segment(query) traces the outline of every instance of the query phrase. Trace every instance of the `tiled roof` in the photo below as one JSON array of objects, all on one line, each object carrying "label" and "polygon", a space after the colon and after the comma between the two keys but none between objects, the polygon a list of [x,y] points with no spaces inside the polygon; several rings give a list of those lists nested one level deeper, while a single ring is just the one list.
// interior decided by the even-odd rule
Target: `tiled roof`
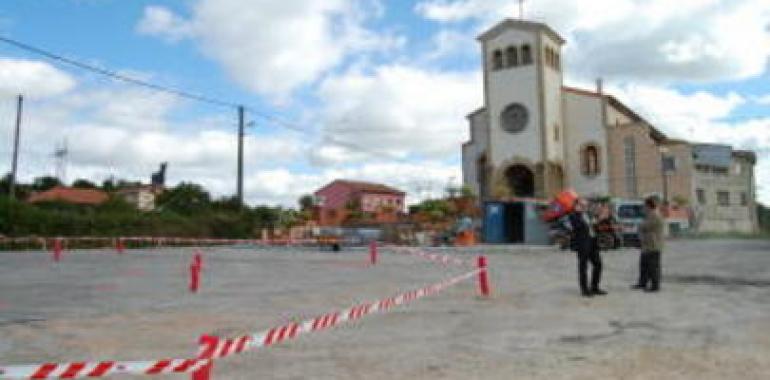
[{"label": "tiled roof", "polygon": [[74,204],[91,205],[98,205],[107,201],[109,197],[105,192],[94,189],[81,189],[58,186],[47,191],[32,194],[26,202],[33,203],[57,201]]},{"label": "tiled roof", "polygon": [[360,181],[344,180],[335,180],[334,182],[340,183],[346,185],[351,188],[355,192],[364,192],[385,194],[404,195],[404,192],[386,185],[374,183]]}]

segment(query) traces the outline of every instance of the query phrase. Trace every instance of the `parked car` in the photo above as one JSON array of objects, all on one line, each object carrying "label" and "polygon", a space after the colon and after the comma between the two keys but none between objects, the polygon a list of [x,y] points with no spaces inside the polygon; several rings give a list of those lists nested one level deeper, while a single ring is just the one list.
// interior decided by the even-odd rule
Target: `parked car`
[{"label": "parked car", "polygon": [[637,200],[615,199],[611,201],[612,211],[621,229],[621,235],[624,246],[631,246],[638,247],[640,243],[638,234],[640,226],[644,220],[645,214],[643,201]]}]

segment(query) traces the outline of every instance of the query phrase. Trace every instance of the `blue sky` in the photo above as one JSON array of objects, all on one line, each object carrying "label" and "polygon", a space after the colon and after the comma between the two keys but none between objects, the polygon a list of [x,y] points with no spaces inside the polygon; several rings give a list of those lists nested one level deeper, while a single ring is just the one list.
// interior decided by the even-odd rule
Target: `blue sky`
[{"label": "blue sky", "polygon": [[[403,187],[417,197],[439,192],[449,182],[460,182],[459,144],[467,139],[465,115],[482,104],[479,56],[475,36],[504,17],[517,16],[516,2],[497,0],[424,0],[420,1],[336,0],[237,1],[231,0],[157,1],[77,0],[4,1],[0,11],[0,34],[71,57],[169,86],[246,105],[264,114],[276,116],[308,131],[298,134],[251,112],[257,127],[250,129],[246,155],[247,173],[246,194],[250,202],[293,204],[298,196],[337,176],[364,178]],[[757,172],[761,200],[770,202],[770,83],[768,63],[770,52],[770,7],[764,0],[734,0],[684,1],[672,8],[670,1],[602,0],[529,0],[526,7],[527,18],[548,23],[568,40],[564,53],[567,84],[590,87],[596,77],[604,77],[607,89],[673,136],[703,141],[719,141],[757,150],[761,160]],[[193,180],[204,184],[218,196],[233,193],[235,111],[155,93],[112,81],[0,44],[0,121],[12,126],[14,93],[28,93],[20,177],[27,179],[53,172],[52,148],[66,137],[70,148],[68,179],[83,177],[102,180],[110,176],[145,180],[161,161],[170,161],[169,181]],[[9,157],[11,129],[3,128],[1,154]],[[338,145],[339,141],[366,147],[367,154]],[[0,171],[9,170],[3,159]]]}]

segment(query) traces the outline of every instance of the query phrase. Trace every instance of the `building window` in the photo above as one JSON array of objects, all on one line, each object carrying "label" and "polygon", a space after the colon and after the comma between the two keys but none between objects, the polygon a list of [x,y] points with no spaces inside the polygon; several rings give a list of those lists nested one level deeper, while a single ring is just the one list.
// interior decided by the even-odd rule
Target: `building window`
[{"label": "building window", "polygon": [[741,206],[747,206],[748,204],[748,195],[746,192],[742,192],[740,195],[740,202]]},{"label": "building window", "polygon": [[700,205],[705,205],[706,203],[706,198],[704,189],[702,189],[698,188],[697,190],[696,188],[696,196],[697,200]]},{"label": "building window", "polygon": [[730,204],[729,196],[729,192],[725,191],[718,191],[717,194],[717,202],[719,206],[729,206]]},{"label": "building window", "polygon": [[673,156],[668,155],[664,155],[663,154],[661,163],[662,165],[662,169],[664,173],[668,173],[675,172],[676,170],[676,158]]},{"label": "building window", "polygon": [[556,53],[554,55],[554,62],[556,70],[559,71],[561,70],[561,67],[560,54]]},{"label": "building window", "polygon": [[601,169],[600,166],[600,159],[599,148],[595,145],[592,144],[585,147],[581,153],[582,171],[583,175],[588,176],[595,176],[599,174]]},{"label": "building window", "polygon": [[523,45],[522,50],[522,64],[525,65],[532,64],[532,54],[530,45]]},{"label": "building window", "polygon": [[499,70],[503,68],[503,55],[501,51],[496,49],[493,53],[492,60],[492,69],[495,70]]},{"label": "building window", "polygon": [[638,194],[636,172],[636,151],[634,136],[629,136],[624,139],[624,147],[625,169],[625,182],[627,195],[636,198]]},{"label": "building window", "polygon": [[519,62],[518,57],[518,52],[516,47],[512,46],[511,46],[507,48],[506,53],[506,59],[507,67],[513,67],[518,66]]}]

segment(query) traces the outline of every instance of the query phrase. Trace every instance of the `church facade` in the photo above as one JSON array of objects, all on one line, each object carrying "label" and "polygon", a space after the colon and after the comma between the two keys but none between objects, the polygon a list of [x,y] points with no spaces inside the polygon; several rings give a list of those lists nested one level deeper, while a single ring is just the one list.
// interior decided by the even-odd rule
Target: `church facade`
[{"label": "church facade", "polygon": [[468,115],[471,139],[462,146],[464,183],[484,200],[502,200],[514,198],[548,198],[564,188],[572,188],[584,196],[638,199],[656,194],[678,208],[687,209],[692,226],[702,231],[732,231],[751,232],[757,229],[754,169],[756,158],[753,152],[733,150],[730,146],[694,143],[670,138],[613,96],[604,92],[601,81],[591,90],[564,86],[561,53],[565,40],[547,25],[530,21],[506,19],[479,36],[483,56],[484,106]]}]

